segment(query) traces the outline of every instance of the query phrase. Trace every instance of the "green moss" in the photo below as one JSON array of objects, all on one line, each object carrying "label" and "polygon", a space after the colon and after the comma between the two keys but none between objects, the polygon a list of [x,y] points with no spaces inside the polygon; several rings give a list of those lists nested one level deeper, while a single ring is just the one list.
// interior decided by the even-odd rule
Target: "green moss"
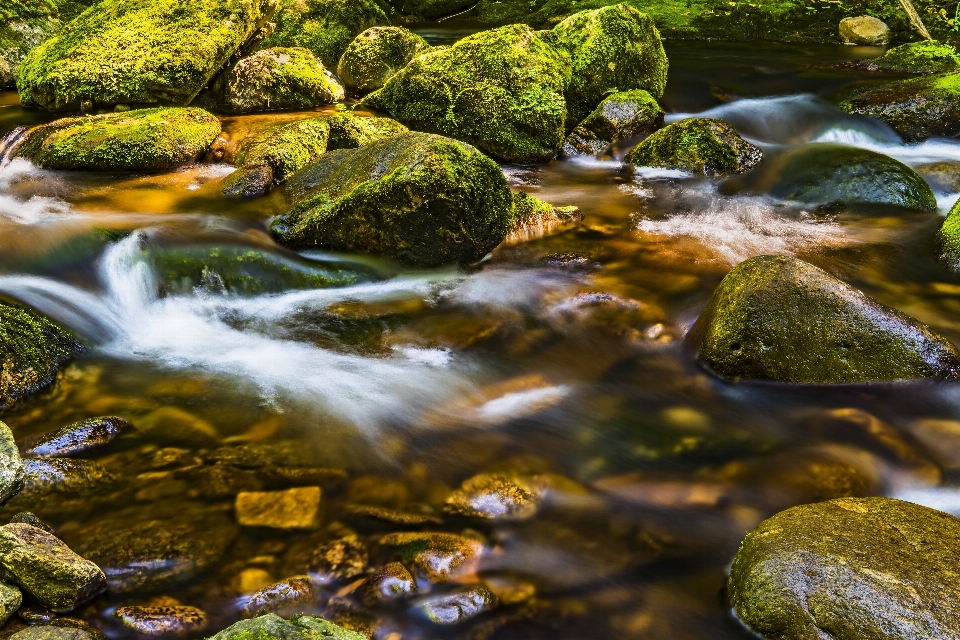
[{"label": "green moss", "polygon": [[741,173],[755,167],[763,156],[761,150],[745,140],[728,124],[722,120],[703,118],[689,118],[667,126],[652,134],[626,156],[626,160],[635,166],[673,169],[714,176]]},{"label": "green moss", "polygon": [[567,156],[586,155],[596,155],[614,143],[653,132],[663,126],[665,114],[656,101],[649,93],[643,90],[614,93],[603,100],[593,112],[577,125],[564,142],[562,153]]},{"label": "green moss", "polygon": [[297,615],[286,621],[274,614],[270,613],[247,620],[242,620],[212,636],[209,640],[367,640],[364,636],[318,617]]},{"label": "green moss", "polygon": [[389,118],[367,117],[356,116],[348,113],[333,116],[329,118],[330,132],[328,150],[356,148],[375,141],[392,137],[408,131],[407,127]]},{"label": "green moss", "polygon": [[328,69],[335,69],[340,58],[352,40],[365,30],[375,26],[390,24],[385,5],[379,4],[373,0],[282,0],[282,5],[275,18],[276,30],[264,43],[263,47],[303,47],[313,52]]},{"label": "green moss", "polygon": [[952,208],[943,223],[937,235],[940,251],[940,259],[953,269],[960,272],[960,199]]},{"label": "green moss", "polygon": [[745,261],[733,269],[718,286],[691,333],[691,339],[699,344],[699,361],[721,377],[736,380],[762,380],[809,384],[822,384],[921,379],[954,379],[960,376],[960,353],[951,342],[920,322],[870,298],[810,264],[785,256],[759,256]]},{"label": "green moss", "polygon": [[17,153],[40,166],[51,169],[123,171],[133,170],[165,170],[196,159],[216,139],[221,129],[219,120],[211,114],[197,108],[156,108],[86,117],[66,118],[35,128]]},{"label": "green moss", "polygon": [[17,84],[22,103],[29,106],[38,106],[54,111],[77,111],[118,104],[156,104],[187,105],[221,68],[231,56],[269,20],[275,9],[275,0],[212,0],[199,5],[181,0],[104,0],[83,13],[58,33],[30,52],[17,71]]},{"label": "green moss", "polygon": [[512,25],[468,36],[449,47],[432,49],[414,59],[381,89],[367,97],[362,104],[389,111],[395,118],[413,129],[438,133],[471,143],[488,153],[511,162],[525,163],[546,161],[553,157],[563,140],[567,115],[564,93],[569,77],[569,56],[525,25]]},{"label": "green moss", "polygon": [[358,35],[350,44],[340,58],[337,69],[338,75],[348,90],[354,93],[365,93],[381,88],[385,83],[411,60],[429,47],[426,41],[418,35],[406,29],[398,27],[373,27]]},{"label": "green moss", "polygon": [[328,118],[311,118],[267,128],[250,140],[243,143],[237,153],[236,164],[241,167],[268,166],[272,169],[274,183],[279,184],[285,181],[296,172],[326,152],[330,133],[330,126]]},{"label": "green moss", "polygon": [[410,132],[368,144],[356,149],[329,152],[296,175],[287,188],[294,200],[294,209],[271,222],[271,230],[281,243],[296,247],[312,246],[385,254],[405,262],[429,266],[457,262],[464,263],[477,261],[502,241],[513,224],[511,194],[498,165],[471,146],[435,135]]},{"label": "green moss", "polygon": [[644,89],[655,98],[661,98],[666,84],[668,63],[658,30],[647,15],[625,4],[619,4],[608,7],[577,13],[557,25],[551,32],[552,39],[569,54],[571,62],[570,79],[565,89],[568,131],[594,110],[604,97],[615,92]]},{"label": "green moss", "polygon": [[869,66],[878,70],[919,73],[931,73],[955,71],[960,67],[960,54],[953,46],[935,41],[924,41],[908,43],[892,48],[882,55],[869,61]]},{"label": "green moss", "polygon": [[533,224],[538,224],[551,219],[554,217],[554,208],[549,204],[541,200],[522,191],[513,194],[513,203],[514,219],[517,226],[521,227]]},{"label": "green moss", "polygon": [[14,85],[17,67],[20,63],[33,48],[48,38],[65,23],[71,20],[97,0],[5,0],[0,7],[0,87]]}]

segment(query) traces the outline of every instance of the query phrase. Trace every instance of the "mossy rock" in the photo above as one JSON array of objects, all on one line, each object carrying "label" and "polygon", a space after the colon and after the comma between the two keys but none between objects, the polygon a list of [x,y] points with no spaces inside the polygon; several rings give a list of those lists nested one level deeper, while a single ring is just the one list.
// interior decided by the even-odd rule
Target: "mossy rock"
[{"label": "mossy rock", "polygon": [[23,105],[41,107],[55,112],[88,110],[119,104],[187,105],[226,63],[230,57],[268,22],[276,9],[276,0],[212,0],[201,5],[183,0],[104,0],[85,11],[64,28],[30,52],[17,71],[17,85]]},{"label": "mossy rock", "polygon": [[848,113],[873,117],[882,121],[892,128],[908,142],[916,142],[937,136],[947,137],[960,133],[960,71],[897,81],[856,89],[839,104],[840,108]]},{"label": "mossy rock", "polygon": [[818,144],[805,146],[780,156],[763,169],[763,173],[777,179],[769,188],[770,196],[810,204],[882,204],[920,211],[935,212],[938,206],[935,195],[925,180],[910,167],[889,156],[865,149],[836,144]]},{"label": "mossy rock", "polygon": [[388,118],[355,116],[349,113],[344,113],[329,117],[330,132],[327,150],[346,149],[353,149],[377,141],[393,137],[409,131],[407,127],[392,119]]},{"label": "mossy rock", "polygon": [[118,479],[114,473],[95,461],[69,458],[39,458],[24,460],[25,478],[24,488],[13,501],[16,505],[32,504],[54,494],[80,496],[90,495],[101,492],[114,486]]},{"label": "mossy rock", "polygon": [[699,345],[699,361],[716,374],[731,380],[760,380],[810,384],[851,383],[922,379],[954,379],[960,376],[960,353],[950,341],[917,320],[875,300],[812,265],[792,257],[767,255],[748,259],[729,272],[713,294],[691,333],[691,340]]},{"label": "mossy rock", "polygon": [[270,612],[248,620],[240,621],[212,636],[209,640],[368,640],[365,636],[337,625],[322,618],[310,616],[295,616],[288,621]]},{"label": "mossy rock", "polygon": [[241,59],[226,73],[219,77],[214,88],[218,108],[227,113],[245,113],[257,111],[289,109],[305,109],[341,102],[344,97],[344,89],[337,79],[309,49],[297,47],[278,47],[258,51]]},{"label": "mossy rock", "polygon": [[303,47],[313,52],[328,69],[334,69],[347,47],[356,36],[371,27],[389,24],[388,6],[372,0],[282,0],[280,9],[275,16],[276,29],[264,43],[263,47]]},{"label": "mossy rock", "polygon": [[195,108],[155,108],[92,116],[65,118],[34,128],[16,154],[44,168],[54,169],[104,171],[167,170],[197,159],[219,135],[221,128],[219,120],[208,112]]},{"label": "mossy rock", "polygon": [[960,199],[954,205],[947,216],[937,234],[937,239],[940,251],[940,259],[951,268],[956,271],[960,272]]},{"label": "mossy rock", "polygon": [[385,535],[378,542],[383,547],[395,549],[398,556],[405,565],[411,567],[421,576],[430,582],[439,583],[450,581],[470,569],[484,552],[484,545],[482,541],[474,537],[449,533],[433,532],[402,532]]},{"label": "mossy rock", "polygon": [[20,589],[12,585],[5,582],[0,582],[0,625],[4,625],[19,608],[23,602],[23,598]]},{"label": "mossy rock", "polygon": [[551,32],[552,39],[570,55],[571,75],[564,92],[567,106],[568,130],[572,128],[591,113],[609,93],[641,89],[647,91],[656,99],[662,97],[667,81],[668,61],[657,28],[649,16],[626,4],[617,4],[605,8],[577,13],[558,24]]},{"label": "mossy rock", "polygon": [[569,55],[525,25],[511,25],[467,36],[450,47],[434,48],[414,59],[379,90],[371,94],[361,103],[390,112],[399,121],[415,130],[437,133],[468,142],[490,154],[510,162],[523,163],[544,162],[554,157],[564,138],[567,113],[564,92],[569,75]]},{"label": "mossy rock", "polygon": [[295,207],[272,221],[271,230],[282,244],[295,247],[317,247],[384,254],[407,263],[429,266],[451,263],[467,263],[479,260],[502,241],[512,226],[512,194],[498,165],[470,145],[436,135],[410,132],[365,145],[357,149],[332,151],[296,174],[288,186]]},{"label": "mossy rock", "polygon": [[619,92],[606,97],[594,111],[575,127],[565,140],[561,151],[566,156],[589,155],[597,155],[610,145],[633,137],[651,133],[663,126],[665,114],[653,97],[645,89],[626,92]]},{"label": "mossy rock", "polygon": [[720,176],[742,173],[755,167],[762,158],[762,150],[742,138],[732,126],[722,120],[705,118],[689,118],[669,125],[649,136],[625,157],[633,166],[673,169],[712,176]]},{"label": "mossy rock", "polygon": [[72,334],[34,311],[19,305],[0,301],[0,360],[3,374],[0,378],[0,410],[7,410],[26,397],[52,384],[55,380],[59,368],[81,351],[82,346]]},{"label": "mossy rock", "polygon": [[735,612],[744,624],[761,637],[780,640],[848,640],[900,638],[960,638],[960,611],[944,604],[948,595],[960,589],[960,576],[955,569],[960,559],[960,520],[948,514],[916,504],[885,498],[845,498],[794,507],[765,520],[745,537],[732,565],[727,591]]},{"label": "mossy rock", "polygon": [[912,73],[939,73],[960,70],[960,53],[951,45],[935,41],[924,40],[900,45],[889,50],[879,57],[867,61],[868,68],[875,70]]},{"label": "mossy rock", "polygon": [[347,90],[355,94],[363,94],[380,88],[411,60],[429,47],[426,41],[420,36],[404,28],[398,27],[373,27],[358,35],[345,50],[338,63],[337,73]]},{"label": "mossy rock", "polygon": [[0,422],[0,507],[20,492],[24,486],[25,472],[24,465],[12,432],[5,423]]},{"label": "mossy rock", "polygon": [[475,4],[475,0],[393,0],[392,6],[400,13],[422,19],[433,20],[449,16],[469,8]]}]

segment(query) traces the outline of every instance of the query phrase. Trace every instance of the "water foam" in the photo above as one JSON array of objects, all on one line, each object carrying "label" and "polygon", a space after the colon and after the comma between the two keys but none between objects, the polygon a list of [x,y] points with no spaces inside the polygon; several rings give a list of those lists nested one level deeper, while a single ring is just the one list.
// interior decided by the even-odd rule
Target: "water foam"
[{"label": "water foam", "polygon": [[29,178],[35,178],[44,172],[25,159],[16,158],[0,167],[0,217],[25,225],[35,225],[77,217],[71,206],[62,200],[54,197],[35,195],[25,200],[16,197],[10,193],[13,186],[19,181]]}]

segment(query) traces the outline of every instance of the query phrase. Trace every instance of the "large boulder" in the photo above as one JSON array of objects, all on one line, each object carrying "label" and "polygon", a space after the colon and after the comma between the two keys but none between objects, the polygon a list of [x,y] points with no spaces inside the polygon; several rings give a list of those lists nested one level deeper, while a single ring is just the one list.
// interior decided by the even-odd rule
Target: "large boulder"
[{"label": "large boulder", "polygon": [[269,21],[276,8],[276,0],[213,0],[199,4],[182,0],[104,0],[83,13],[63,29],[30,52],[17,71],[17,86],[23,104],[59,112],[88,110],[119,104],[148,104],[187,105],[241,47]]},{"label": "large boulder", "polygon": [[612,144],[626,140],[632,137],[648,134],[663,126],[665,114],[653,97],[644,89],[612,94],[603,100],[595,110],[574,128],[565,140],[561,151],[565,156],[597,155]]},{"label": "large boulder", "polygon": [[247,620],[240,621],[212,636],[209,640],[246,640],[253,638],[260,640],[368,640],[365,636],[339,626],[322,618],[310,616],[296,616],[287,621],[273,613],[269,613]]},{"label": "large boulder", "polygon": [[662,97],[667,78],[668,63],[658,30],[649,16],[626,4],[618,4],[596,10],[577,13],[558,24],[550,33],[551,39],[570,55],[571,75],[564,92],[567,106],[568,129],[572,129],[577,123],[590,114],[606,95],[613,92],[640,89],[646,90],[656,99]]},{"label": "large boulder", "polygon": [[352,93],[361,94],[379,89],[411,60],[429,47],[425,39],[409,30],[399,27],[373,27],[358,35],[349,45],[339,60],[337,72],[346,89]]},{"label": "large boulder", "polygon": [[874,117],[886,123],[909,142],[915,142],[938,136],[950,136],[960,133],[960,71],[897,81],[856,89],[839,104],[840,108],[852,114]]},{"label": "large boulder", "polygon": [[960,199],[954,205],[944,221],[937,235],[937,239],[940,250],[940,259],[954,270],[960,272]]},{"label": "large boulder", "polygon": [[415,58],[380,89],[366,97],[363,103],[389,112],[399,121],[415,130],[437,133],[468,142],[488,153],[508,161],[520,163],[543,162],[553,158],[563,141],[567,114],[564,92],[569,74],[569,55],[525,25],[511,25],[467,36],[450,47],[434,48]]},{"label": "large boulder", "polygon": [[861,45],[868,45],[881,46],[888,43],[890,36],[890,29],[887,24],[877,18],[870,16],[861,16],[857,17],[847,17],[839,22],[839,33],[843,42]]},{"label": "large boulder", "polygon": [[793,257],[768,255],[747,259],[728,273],[714,293],[691,332],[691,339],[699,345],[699,361],[719,376],[734,380],[763,380],[811,384],[848,383],[918,379],[955,379],[960,376],[960,353],[950,341],[917,320],[868,297],[816,267]]},{"label": "large boulder", "polygon": [[344,88],[335,77],[310,50],[298,47],[278,47],[259,51],[241,59],[227,72],[218,77],[213,90],[218,109],[228,113],[245,113],[257,111],[289,109],[305,109],[341,102],[344,97]]},{"label": "large boulder", "polygon": [[762,150],[740,136],[735,129],[723,120],[706,118],[689,118],[669,125],[650,135],[624,158],[635,166],[678,170],[711,176],[720,176],[743,173],[755,167],[762,158]]},{"label": "large boulder", "polygon": [[376,141],[393,137],[407,132],[408,128],[396,121],[389,118],[357,116],[351,113],[342,113],[329,117],[330,133],[327,148],[329,150],[344,149],[353,149]]},{"label": "large boulder", "polygon": [[885,498],[845,498],[794,507],[765,520],[746,536],[734,560],[728,584],[729,598],[739,619],[761,637],[779,640],[845,640],[918,638],[960,638],[960,609],[952,605],[953,594],[960,590],[960,574],[955,570],[960,560],[960,520],[948,514],[911,503]]},{"label": "large boulder", "polygon": [[220,121],[207,111],[192,108],[155,108],[92,116],[65,118],[32,129],[16,154],[30,160],[38,166],[49,169],[118,171],[147,170],[166,170],[195,160],[205,152],[221,131]]},{"label": "large boulder", "polygon": [[19,493],[23,488],[25,480],[25,472],[24,465],[12,432],[5,423],[0,422],[0,505],[4,504]]},{"label": "large boulder", "polygon": [[96,0],[66,0],[41,2],[6,2],[0,10],[0,87],[14,86],[18,66],[30,51],[92,4],[96,4]]},{"label": "large boulder", "polygon": [[340,58],[352,40],[365,30],[375,26],[387,25],[391,22],[385,10],[390,7],[374,0],[282,0],[281,7],[274,19],[277,28],[264,43],[264,47],[303,47],[313,52],[328,69],[335,69]]},{"label": "large boulder", "polygon": [[477,261],[501,242],[512,226],[512,195],[499,166],[470,145],[436,135],[410,132],[350,150],[331,151],[298,173],[287,186],[295,207],[272,221],[271,230],[281,243],[295,247],[318,247],[385,254],[408,263],[424,265]]}]

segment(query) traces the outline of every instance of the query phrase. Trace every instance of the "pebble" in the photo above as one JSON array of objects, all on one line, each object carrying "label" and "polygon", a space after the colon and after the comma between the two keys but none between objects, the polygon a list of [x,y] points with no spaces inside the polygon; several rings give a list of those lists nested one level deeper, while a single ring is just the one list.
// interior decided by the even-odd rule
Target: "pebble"
[{"label": "pebble", "polygon": [[443,582],[474,569],[475,561],[479,559],[484,549],[483,544],[477,539],[450,533],[411,532],[387,534],[379,540],[381,546],[397,548],[402,556],[409,559],[410,563],[431,582]]},{"label": "pebble", "polygon": [[481,474],[465,481],[459,489],[455,491],[447,498],[446,508],[448,512],[486,519],[521,520],[533,517],[538,510],[539,496],[520,486],[513,479],[501,474]]}]

